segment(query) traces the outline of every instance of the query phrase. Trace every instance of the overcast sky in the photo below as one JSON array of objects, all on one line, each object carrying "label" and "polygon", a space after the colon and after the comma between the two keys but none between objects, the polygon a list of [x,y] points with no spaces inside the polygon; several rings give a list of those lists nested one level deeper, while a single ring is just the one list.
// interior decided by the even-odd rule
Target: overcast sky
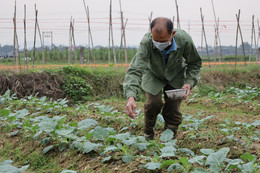
[{"label": "overcast sky", "polygon": [[[34,4],[37,4],[39,23],[41,32],[52,31],[55,45],[63,44],[68,46],[69,40],[69,27],[71,15],[75,21],[75,40],[77,45],[84,45],[88,44],[87,25],[84,7],[83,0],[17,0],[17,28],[19,44],[23,46],[24,35],[23,31],[24,3],[27,7],[27,37],[28,47],[32,47],[34,31]],[[252,15],[255,15],[255,20],[256,36],[258,36],[258,32],[257,19],[260,19],[260,0],[214,0],[216,15],[220,22],[220,34],[222,45],[235,45],[236,27],[236,15],[241,8],[241,23],[242,33],[245,41],[251,42]],[[153,12],[153,18],[161,16],[171,18],[176,15],[175,0],[121,0],[125,21],[128,17],[128,22],[126,28],[126,41],[128,46],[138,45],[142,37],[148,30],[148,16]],[[192,37],[198,47],[201,43],[201,31],[200,8],[202,6],[205,22],[205,26],[207,38],[210,45],[214,45],[214,17],[211,0],[178,0],[181,29],[186,30]],[[108,46],[108,28],[109,6],[109,0],[86,0],[86,4],[89,6],[91,27],[95,47],[96,45]],[[13,26],[12,19],[14,15],[14,0],[0,0],[0,44],[13,44]],[[121,33],[120,28],[120,15],[119,0],[113,0],[112,8],[113,26],[115,44],[119,46]],[[45,38],[45,44],[50,45],[50,39]],[[242,42],[239,39],[239,44]],[[40,45],[38,40],[37,45]]]}]

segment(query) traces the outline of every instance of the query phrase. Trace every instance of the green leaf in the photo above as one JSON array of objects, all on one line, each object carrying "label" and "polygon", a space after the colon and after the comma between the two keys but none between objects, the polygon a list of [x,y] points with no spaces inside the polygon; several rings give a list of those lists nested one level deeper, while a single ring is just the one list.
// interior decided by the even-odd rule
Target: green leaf
[{"label": "green leaf", "polygon": [[189,149],[185,148],[181,148],[177,150],[180,152],[185,153],[188,155],[194,156],[194,152]]},{"label": "green leaf", "polygon": [[190,159],[189,158],[189,162],[193,164],[193,163],[197,163],[201,165],[203,165],[203,159],[207,156],[195,156],[194,158]]},{"label": "green leaf", "polygon": [[24,166],[20,168],[18,168],[14,166],[12,166],[12,160],[5,160],[1,162],[0,163],[0,172],[5,173],[21,173],[25,171],[29,166],[29,165]]},{"label": "green leaf", "polygon": [[123,133],[115,135],[115,138],[121,140],[125,140],[129,138],[130,137],[130,133],[128,132],[124,133]]},{"label": "green leaf", "polygon": [[215,165],[220,166],[222,162],[226,159],[226,157],[227,153],[231,150],[228,148],[223,148],[214,153],[212,153],[208,156],[206,164],[207,163],[208,165],[212,165],[210,166]]},{"label": "green leaf", "polygon": [[45,154],[54,148],[54,145],[50,145],[52,146],[49,146],[43,149],[42,153]]},{"label": "green leaf", "polygon": [[10,135],[11,137],[15,136],[19,133],[18,129],[17,131],[11,132]]},{"label": "green leaf", "polygon": [[104,149],[104,153],[106,153],[112,151],[117,151],[119,149],[117,147],[110,145],[112,146],[109,146]]},{"label": "green leaf", "polygon": [[143,167],[149,170],[151,170],[160,169],[161,163],[149,162],[151,163],[148,163],[145,165]]},{"label": "green leaf", "polygon": [[186,157],[182,157],[179,159],[180,163],[182,163],[185,167],[188,163],[188,159]]},{"label": "green leaf", "polygon": [[105,157],[102,161],[102,163],[109,162],[107,161],[111,160],[112,156],[107,156],[109,157]]},{"label": "green leaf", "polygon": [[256,158],[255,156],[250,154],[251,153],[243,153],[245,154],[241,155],[241,159],[245,162],[249,162],[247,161],[251,162],[255,162]]},{"label": "green leaf", "polygon": [[132,145],[135,147],[136,147],[141,151],[143,151],[147,149],[147,146],[150,144],[144,143],[136,143]]},{"label": "green leaf", "polygon": [[43,139],[42,138],[41,142],[43,146],[48,145],[51,140],[51,137],[47,137]]},{"label": "green leaf", "polygon": [[137,143],[137,141],[136,137],[131,137],[130,139],[126,140],[122,140],[123,144],[127,145],[131,145]]},{"label": "green leaf", "polygon": [[167,142],[171,140],[172,139],[174,134],[170,129],[166,129],[162,134],[160,138],[161,141],[163,142]]},{"label": "green leaf", "polygon": [[38,125],[40,130],[44,131],[48,133],[53,132],[55,129],[57,124],[58,123],[49,119],[46,121],[40,122]]},{"label": "green leaf", "polygon": [[209,154],[216,152],[212,149],[200,149],[200,152],[206,155],[211,155]]},{"label": "green leaf", "polygon": [[181,170],[183,168],[179,163],[175,163],[171,165],[170,165],[168,169],[166,169],[170,172],[174,171],[173,172],[176,170]]},{"label": "green leaf", "polygon": [[167,160],[163,162],[162,163],[159,169],[162,169],[164,167],[168,167],[173,164],[177,162],[176,161],[171,159],[169,160]]},{"label": "green leaf", "polygon": [[88,153],[99,148],[99,147],[103,145],[100,144],[96,144],[91,142],[85,142],[83,148],[83,153]]},{"label": "green leaf", "polygon": [[78,123],[78,129],[81,130],[85,130],[90,127],[93,126],[94,126],[98,124],[96,120],[90,119],[85,119],[81,121]]},{"label": "green leaf", "polygon": [[200,168],[195,168],[195,170],[191,173],[208,173],[208,171],[204,170],[206,169]]},{"label": "green leaf", "polygon": [[107,137],[109,135],[109,131],[106,129],[100,126],[96,126],[98,127],[95,127],[93,134],[93,138],[94,136],[95,140],[99,140],[104,141]]},{"label": "green leaf", "polygon": [[130,163],[132,160],[133,159],[132,156],[128,155],[124,155],[122,158],[123,162],[128,163]]},{"label": "green leaf", "polygon": [[226,166],[226,170],[230,170],[238,167],[238,164],[239,166],[241,162],[242,164],[242,160],[240,159],[234,159],[230,161],[229,162],[229,163],[227,167]]},{"label": "green leaf", "polygon": [[59,173],[77,173],[77,171],[69,170],[63,170]]},{"label": "green leaf", "polygon": [[60,144],[59,142],[58,148],[60,152],[64,151],[67,147],[67,143],[63,142],[61,142]]},{"label": "green leaf", "polygon": [[167,146],[165,147],[160,149],[162,153],[160,156],[161,157],[171,157],[175,156],[175,151],[177,150],[173,147],[171,146]]},{"label": "green leaf", "polygon": [[239,166],[240,170],[244,173],[253,173],[254,171],[254,163],[253,162],[249,162],[240,166],[239,164]]},{"label": "green leaf", "polygon": [[0,110],[0,114],[1,116],[5,116],[8,117],[10,113],[10,110]]},{"label": "green leaf", "polygon": [[70,127],[72,128],[67,129],[61,128],[63,129],[56,130],[55,133],[62,136],[66,136],[65,137],[70,134],[74,131],[74,128]]}]

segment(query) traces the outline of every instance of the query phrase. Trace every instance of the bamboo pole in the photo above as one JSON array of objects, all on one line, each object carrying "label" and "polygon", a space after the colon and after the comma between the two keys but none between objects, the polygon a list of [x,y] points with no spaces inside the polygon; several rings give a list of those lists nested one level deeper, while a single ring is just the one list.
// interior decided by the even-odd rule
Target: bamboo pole
[{"label": "bamboo pole", "polygon": [[126,43],[125,32],[125,28],[126,24],[124,24],[123,15],[123,13],[121,5],[121,0],[119,0],[120,7],[121,21],[121,40],[119,54],[119,58],[117,59],[120,59],[120,54],[122,45],[122,41],[124,41],[124,46],[125,60],[125,64],[127,64],[127,56]]},{"label": "bamboo pole", "polygon": [[110,0],[110,7],[111,21],[110,23],[111,27],[111,31],[110,29],[111,32],[112,46],[114,61],[114,65],[117,70],[116,56],[114,45],[113,33],[112,20],[112,0]]},{"label": "bamboo pole", "polygon": [[252,54],[252,47],[253,41],[254,27],[254,14],[252,17],[252,23],[251,36],[251,40],[250,51],[249,58],[249,62],[251,62]]},{"label": "bamboo pole", "polygon": [[239,22],[240,16],[240,8],[239,11],[239,15],[237,16],[238,24],[238,28],[240,35],[242,44],[244,59],[245,65],[246,67],[246,60],[245,51],[243,39],[242,32]]},{"label": "bamboo pole", "polygon": [[[202,8],[200,8],[201,15],[202,27],[202,40],[203,38],[203,34],[204,36],[205,42],[207,54],[209,65],[209,69],[211,67],[210,62],[210,58],[208,49],[208,45],[207,42],[205,29],[204,24],[204,17],[202,12]],[[202,41],[202,50],[203,48],[203,39]]]},{"label": "bamboo pole", "polygon": [[68,64],[71,64],[71,56],[72,42],[72,15],[70,21],[69,37],[69,41],[68,54]]},{"label": "bamboo pole", "polygon": [[238,38],[239,24],[240,12],[240,8],[238,14],[236,14],[237,25],[236,36],[236,41],[235,54],[235,67],[236,69],[237,59],[237,50]]},{"label": "bamboo pole", "polygon": [[28,67],[28,61],[27,48],[26,33],[26,5],[24,5],[24,67],[26,64],[27,69]]},{"label": "bamboo pole", "polygon": [[95,52],[93,41],[92,34],[90,26],[90,19],[89,15],[90,17],[89,13],[89,9],[87,5],[87,12],[88,26],[90,37],[92,49],[92,54],[94,61],[94,62],[96,65]]},{"label": "bamboo pole", "polygon": [[35,54],[35,49],[36,41],[36,37],[37,23],[37,19],[38,11],[36,9],[36,3],[35,6],[35,21],[34,36],[34,40],[33,53],[33,57],[32,68],[34,69]]},{"label": "bamboo pole", "polygon": [[151,30],[150,24],[151,26],[153,12],[151,11],[149,18],[148,16],[149,26],[148,31],[152,31]]},{"label": "bamboo pole", "polygon": [[44,68],[45,61],[44,54],[44,50],[42,38],[39,25],[38,22],[38,18],[37,20],[37,24],[38,32],[40,40],[41,46],[42,60],[43,66]]},{"label": "bamboo pole", "polygon": [[121,55],[121,51],[123,42],[123,25],[124,27],[123,14],[121,4],[121,0],[119,0],[120,11],[121,25],[121,31],[120,44],[118,58],[118,62],[120,62]]},{"label": "bamboo pole", "polygon": [[74,53],[75,63],[77,63],[77,48],[75,42],[74,28],[74,22],[75,22],[73,18],[72,29],[72,33],[73,47]]},{"label": "bamboo pole", "polygon": [[15,24],[16,18],[16,0],[15,1],[14,12],[14,16],[13,20],[14,28],[13,43],[13,63],[14,69],[15,71],[16,57],[16,22]]},{"label": "bamboo pole", "polygon": [[128,19],[127,18],[123,29],[124,46],[125,58],[125,64],[129,63],[128,62],[127,52],[126,43],[126,39],[125,30],[127,23]]},{"label": "bamboo pole", "polygon": [[214,17],[215,21],[216,31],[215,30],[217,38],[218,42],[217,43],[216,41],[217,46],[216,49],[218,49],[218,43],[219,41],[219,44],[221,56],[222,58],[222,49],[220,37],[219,30],[219,18],[217,21],[215,9],[214,5],[213,0],[211,0],[212,7],[213,9]]},{"label": "bamboo pole", "polygon": [[172,20],[173,24],[173,28],[175,28],[175,17],[174,15]]},{"label": "bamboo pole", "polygon": [[108,46],[108,63],[110,64],[111,59],[110,54],[110,49],[111,35],[111,31],[112,27],[111,29],[112,17],[112,9],[111,2],[110,0],[109,13],[109,31]]},{"label": "bamboo pole", "polygon": [[177,0],[175,0],[176,9],[177,15],[177,28],[180,29],[181,29],[180,23],[179,12],[178,7]]},{"label": "bamboo pole", "polygon": [[260,35],[260,31],[259,20],[257,19],[258,33],[257,44],[256,48],[257,46],[257,51],[256,62],[260,61],[259,60],[260,52],[259,45]]}]

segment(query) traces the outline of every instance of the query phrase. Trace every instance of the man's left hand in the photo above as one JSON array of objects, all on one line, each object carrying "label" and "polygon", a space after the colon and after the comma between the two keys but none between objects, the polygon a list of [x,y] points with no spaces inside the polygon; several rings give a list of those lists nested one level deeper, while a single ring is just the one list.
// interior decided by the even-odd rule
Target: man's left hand
[{"label": "man's left hand", "polygon": [[187,89],[186,95],[183,97],[183,101],[184,100],[189,96],[191,88],[191,85],[189,84],[184,84],[182,88],[180,89]]}]

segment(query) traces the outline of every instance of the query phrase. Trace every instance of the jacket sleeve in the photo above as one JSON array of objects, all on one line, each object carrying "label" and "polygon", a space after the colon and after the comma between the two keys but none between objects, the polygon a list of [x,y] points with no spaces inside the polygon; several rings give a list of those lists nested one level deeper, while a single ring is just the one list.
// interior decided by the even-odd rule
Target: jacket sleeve
[{"label": "jacket sleeve", "polygon": [[148,45],[143,42],[141,42],[136,54],[135,55],[132,60],[130,66],[127,71],[123,85],[124,95],[127,98],[132,97],[136,98],[137,95],[140,89],[140,86],[143,72],[144,72],[147,66],[149,57],[149,52],[147,46]]},{"label": "jacket sleeve", "polygon": [[190,36],[188,36],[186,41],[184,51],[183,56],[186,60],[187,68],[186,75],[186,79],[185,77],[184,83],[189,84],[190,84],[192,88],[197,84],[200,78],[200,70],[202,66],[202,61],[200,56],[197,51],[195,46]]}]

